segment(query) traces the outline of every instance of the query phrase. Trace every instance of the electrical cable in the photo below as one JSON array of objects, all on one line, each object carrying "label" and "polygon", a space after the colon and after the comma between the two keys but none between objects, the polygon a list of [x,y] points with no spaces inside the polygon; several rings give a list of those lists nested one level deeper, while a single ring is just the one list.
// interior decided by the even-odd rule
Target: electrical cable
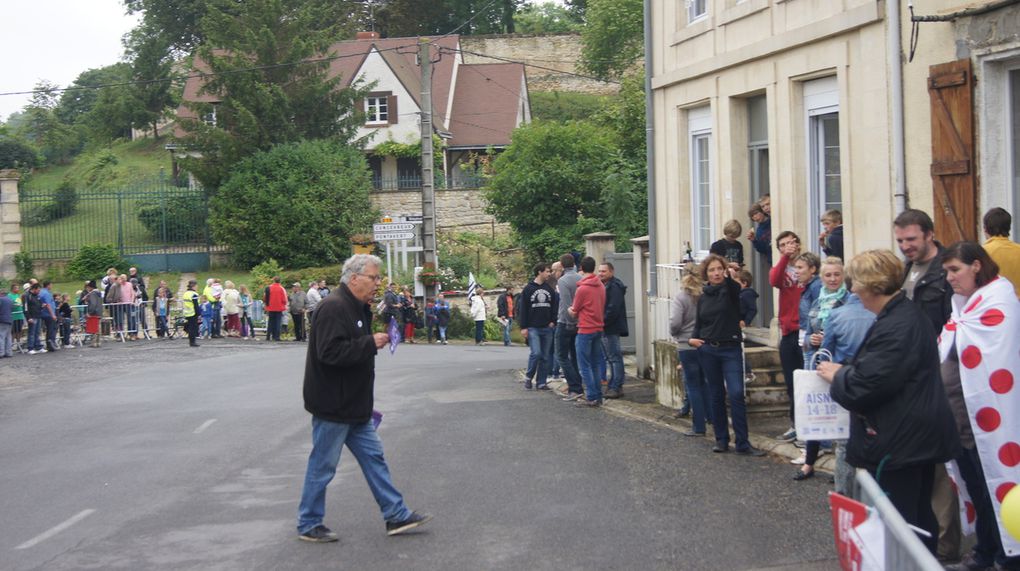
[{"label": "electrical cable", "polygon": [[591,76],[537,65],[522,61],[461,49],[441,48],[441,51],[453,53],[458,52],[464,54],[468,54],[480,57],[492,59],[509,63],[514,63],[537,69],[581,78],[596,81],[603,83],[619,84],[619,81],[605,80]]}]

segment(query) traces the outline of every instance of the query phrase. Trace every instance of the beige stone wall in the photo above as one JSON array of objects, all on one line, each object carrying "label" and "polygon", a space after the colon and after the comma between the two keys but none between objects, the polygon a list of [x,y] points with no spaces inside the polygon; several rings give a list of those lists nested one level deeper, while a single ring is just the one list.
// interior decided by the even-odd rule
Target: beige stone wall
[{"label": "beige stone wall", "polygon": [[[496,222],[493,216],[485,212],[486,202],[480,189],[453,189],[449,190],[436,190],[437,230],[452,230],[456,229],[482,231],[494,229],[500,231],[508,229],[507,225]],[[372,192],[371,197],[372,204],[381,210],[384,215],[397,216],[422,213],[421,193],[419,189],[407,191],[392,191]]]},{"label": "beige stone wall", "polygon": [[[463,50],[524,62],[550,69],[583,74],[574,64],[580,56],[581,44],[579,34],[524,35],[477,36],[461,36],[460,41]],[[612,94],[618,92],[618,85],[586,79],[528,66],[526,70],[529,91],[563,91],[599,94]],[[464,53],[464,60],[466,64],[499,63],[500,60]]]},{"label": "beige stone wall", "polygon": [[21,250],[21,234],[18,189],[19,173],[15,170],[0,170],[0,276],[11,278],[15,276],[14,254]]}]

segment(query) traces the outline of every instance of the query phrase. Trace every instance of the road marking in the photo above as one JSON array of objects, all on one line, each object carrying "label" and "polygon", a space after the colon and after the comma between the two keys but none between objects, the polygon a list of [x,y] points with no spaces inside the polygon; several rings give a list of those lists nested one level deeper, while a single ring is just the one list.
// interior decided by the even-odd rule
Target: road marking
[{"label": "road marking", "polygon": [[205,422],[193,431],[195,434],[199,434],[206,430],[210,426],[218,420],[216,419],[210,419]]},{"label": "road marking", "polygon": [[30,548],[54,536],[67,529],[96,512],[96,509],[86,509],[54,527],[39,535],[17,546],[15,549],[21,550]]}]

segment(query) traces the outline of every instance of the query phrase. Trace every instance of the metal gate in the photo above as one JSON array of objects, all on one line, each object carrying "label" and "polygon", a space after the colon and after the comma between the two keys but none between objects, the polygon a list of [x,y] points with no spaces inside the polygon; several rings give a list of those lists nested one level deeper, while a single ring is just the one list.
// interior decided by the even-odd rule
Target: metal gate
[{"label": "metal gate", "polygon": [[168,181],[157,180],[138,183],[120,189],[97,189],[79,190],[67,183],[54,190],[21,190],[19,194],[23,248],[36,260],[66,260],[72,258],[83,245],[112,244],[122,256],[144,271],[201,271],[208,269],[211,246],[208,222],[208,202],[203,189],[174,187]]}]

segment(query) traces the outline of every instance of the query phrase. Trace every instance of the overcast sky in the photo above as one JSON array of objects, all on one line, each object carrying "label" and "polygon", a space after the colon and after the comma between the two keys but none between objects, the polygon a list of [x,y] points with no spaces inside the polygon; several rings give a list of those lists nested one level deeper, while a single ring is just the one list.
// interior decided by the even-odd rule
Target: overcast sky
[{"label": "overcast sky", "polygon": [[[3,55],[3,66],[0,75],[0,93],[30,91],[39,80],[45,79],[66,87],[83,71],[112,64],[120,60],[123,52],[121,37],[135,26],[136,18],[127,16],[121,0],[2,0],[5,25],[0,37],[0,51]],[[6,119],[10,114],[21,109],[30,99],[30,95],[2,95],[0,99],[0,118]]]}]

